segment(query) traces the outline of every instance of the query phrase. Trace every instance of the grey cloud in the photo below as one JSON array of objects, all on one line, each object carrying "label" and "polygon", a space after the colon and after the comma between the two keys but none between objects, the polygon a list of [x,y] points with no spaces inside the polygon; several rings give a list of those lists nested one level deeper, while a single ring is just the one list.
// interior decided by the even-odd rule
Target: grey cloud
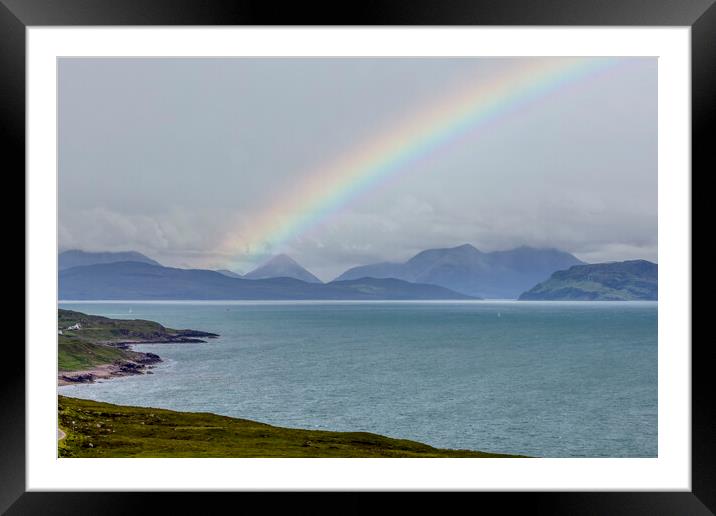
[{"label": "grey cloud", "polygon": [[169,266],[235,268],[246,270],[272,252],[287,252],[324,280],[352,266],[373,261],[402,260],[425,248],[470,243],[486,251],[524,245],[558,247],[590,262],[634,258],[657,259],[657,59],[631,59],[616,71],[567,87],[467,135],[427,159],[419,160],[279,248],[247,257],[241,248],[226,250],[221,243],[251,227],[253,218],[308,174],[472,80],[476,85],[507,67],[528,63],[527,59],[81,59],[60,59],[59,72],[59,235],[61,247],[94,250],[139,250]]}]

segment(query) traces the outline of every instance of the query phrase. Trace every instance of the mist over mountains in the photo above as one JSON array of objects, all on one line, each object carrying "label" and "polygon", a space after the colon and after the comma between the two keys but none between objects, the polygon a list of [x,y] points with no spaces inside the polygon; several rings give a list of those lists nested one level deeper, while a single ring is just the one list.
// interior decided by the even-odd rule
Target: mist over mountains
[{"label": "mist over mountains", "polygon": [[537,249],[524,246],[512,250],[484,253],[468,243],[457,247],[440,249],[432,249],[421,252],[405,262],[401,263],[384,262],[352,268],[340,275],[337,280],[357,279],[363,277],[385,278],[391,277],[408,281],[439,285],[468,295],[489,298],[514,299],[537,283],[546,279],[554,272],[585,263],[570,254],[556,249]]},{"label": "mist over mountains", "polygon": [[58,269],[63,270],[73,267],[91,265],[105,263],[112,263],[125,261],[140,262],[155,265],[160,265],[159,263],[136,251],[118,252],[88,252],[80,250],[68,250],[58,254]]},{"label": "mist over mountains", "polygon": [[243,276],[230,270],[183,269],[166,267],[138,252],[96,253],[73,250],[58,255],[60,299],[277,299],[377,300],[426,299],[539,299],[546,300],[569,299],[599,300],[628,299],[656,299],[656,265],[642,260],[604,264],[586,264],[570,254],[556,249],[537,249],[523,246],[512,250],[485,253],[468,244],[455,247],[424,250],[403,263],[385,262],[351,268],[332,281],[326,284],[286,254],[276,255]]},{"label": "mist over mountains", "polygon": [[288,277],[312,283],[322,283],[322,281],[290,257],[285,254],[280,254],[270,258],[269,260],[242,277],[249,279],[264,279],[280,277]]}]

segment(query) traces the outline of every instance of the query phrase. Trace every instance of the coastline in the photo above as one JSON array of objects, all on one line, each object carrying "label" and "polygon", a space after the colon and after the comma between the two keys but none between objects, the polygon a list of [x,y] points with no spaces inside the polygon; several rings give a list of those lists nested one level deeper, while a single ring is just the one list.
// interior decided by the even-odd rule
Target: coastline
[{"label": "coastline", "polygon": [[[151,377],[139,376],[112,383],[99,378],[95,384],[57,387],[58,394],[140,407],[161,407],[179,411],[202,411],[297,428],[343,431],[364,430],[394,437],[411,438],[437,446],[551,457],[576,456],[584,457],[619,456],[654,456],[654,391],[637,391],[636,401],[626,400],[621,414],[600,390],[593,399],[607,417],[632,418],[631,407],[650,409],[636,414],[640,426],[615,443],[600,429],[612,429],[598,420],[600,431],[582,426],[574,436],[560,432],[565,422],[580,415],[593,376],[587,368],[575,392],[566,393],[574,403],[561,418],[546,418],[536,426],[535,440],[525,435],[533,430],[527,417],[509,424],[505,414],[525,414],[506,407],[517,407],[554,414],[563,409],[555,401],[569,382],[545,386],[552,397],[534,396],[526,401],[511,393],[545,377],[571,379],[570,364],[591,367],[597,357],[616,381],[606,394],[628,392],[632,385],[653,386],[656,302],[647,302],[635,312],[625,307],[643,303],[595,303],[571,302],[567,308],[556,306],[554,310],[517,302],[511,311],[502,306],[411,308],[338,308],[328,312],[335,330],[313,341],[315,320],[324,307],[247,309],[239,315],[230,307],[146,307],[133,316],[156,320],[176,327],[184,325],[220,333],[224,336],[212,345],[170,345],[164,351],[141,343],[132,350],[156,352],[167,362],[156,366]],[[422,328],[382,340],[370,338],[394,327],[395,321],[429,323],[445,320],[450,315],[450,325],[426,332]],[[466,380],[496,380],[515,389],[494,389],[485,382],[493,397],[486,400],[469,389]],[[416,367],[425,367],[432,382],[427,389],[413,389],[423,380],[416,374],[404,389],[394,371],[417,372]],[[454,351],[441,336],[460,338],[478,327],[486,331],[470,346]],[[127,317],[123,304],[116,307],[87,307],[87,311],[112,317]],[[567,319],[585,330],[578,346],[573,344],[561,321]],[[536,348],[513,343],[510,332],[523,336],[534,327]],[[403,357],[420,344],[421,354],[414,363],[402,368]],[[535,374],[528,358],[549,357]],[[374,330],[363,332],[357,326],[363,321],[382,323]],[[620,330],[635,320],[634,333],[623,336]],[[633,357],[624,368],[611,357]],[[448,374],[434,373],[431,364],[439,363]],[[498,374],[502,370],[513,374],[516,364],[526,375]],[[277,327],[266,330],[267,322],[280,321]],[[631,419],[620,419],[627,430],[632,426]],[[357,329],[342,341],[346,328]],[[379,382],[365,382],[367,372]],[[361,363],[361,369],[340,366]],[[643,367],[634,375],[634,363]],[[319,385],[315,372],[322,374]],[[555,341],[543,338],[558,335]]]},{"label": "coastline", "polygon": [[[59,387],[93,383],[129,376],[153,373],[155,365],[164,361],[158,354],[135,350],[134,345],[186,342],[207,342],[196,337],[216,338],[218,334],[189,330],[172,330],[152,321],[113,319],[60,309],[59,339],[58,384],[57,394],[59,403],[58,452],[60,457],[448,457],[501,458],[525,456],[466,449],[437,448],[420,442],[364,432],[315,430],[277,427],[257,421],[204,412],[180,412],[166,409],[119,405],[65,396]],[[63,364],[81,364],[82,368],[59,368]]]},{"label": "coastline", "polygon": [[204,343],[220,336],[214,333],[190,329],[172,329],[155,322],[138,319],[112,319],[107,317],[90,315],[70,310],[58,309],[58,387],[83,383],[94,383],[98,380],[106,380],[122,377],[143,374],[151,374],[155,364],[162,362],[162,358],[155,353],[135,351],[133,346],[139,344],[196,343]]},{"label": "coastline", "polygon": [[125,360],[117,361],[113,363],[100,364],[91,368],[72,371],[58,371],[57,386],[75,385],[79,383],[94,383],[98,380],[109,380],[122,377],[144,374],[153,374],[152,370],[155,364],[164,362],[159,356],[153,353],[137,352],[134,353],[140,353],[145,356],[137,361]]},{"label": "coastline", "polygon": [[[57,431],[58,457],[269,457],[340,458],[351,457],[396,458],[400,457],[425,458],[531,458],[527,456],[485,452],[478,450],[437,448],[420,442],[365,432],[341,432],[278,427],[257,421],[230,417],[206,412],[184,412],[155,408],[127,406],[67,397],[58,392],[59,412],[59,425]],[[152,369],[163,360],[153,353],[135,351],[128,343],[125,349],[142,357],[135,361],[123,360],[76,371],[60,371],[58,375],[58,387],[144,374],[153,374]],[[132,344],[159,344],[153,341]],[[119,445],[113,440],[120,437]]]},{"label": "coastline", "polygon": [[[367,432],[341,432],[278,427],[257,421],[230,417],[206,412],[184,412],[156,408],[128,406],[68,397],[58,393],[60,408],[57,436],[59,457],[244,457],[319,458],[323,457],[390,458],[532,458],[527,456],[462,449],[437,448],[417,441],[389,437]],[[75,371],[60,371],[58,375],[58,387],[143,374],[153,374],[152,369],[163,360],[156,354],[131,350],[135,353],[151,357],[144,363],[129,361],[98,365],[90,369]],[[182,434],[192,434],[193,444],[186,446],[188,435],[177,436],[177,430]],[[121,444],[113,443],[111,436],[121,437]],[[154,344],[158,342],[140,342]]]}]

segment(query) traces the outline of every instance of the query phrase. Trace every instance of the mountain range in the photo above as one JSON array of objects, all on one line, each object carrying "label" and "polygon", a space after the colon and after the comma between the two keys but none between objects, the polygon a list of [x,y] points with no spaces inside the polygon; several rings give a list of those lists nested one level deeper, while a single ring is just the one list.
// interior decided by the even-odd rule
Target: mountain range
[{"label": "mountain range", "polygon": [[324,283],[286,254],[274,256],[244,276],[229,270],[182,269],[166,267],[140,253],[132,251],[116,253],[104,252],[65,251],[58,256],[60,299],[215,299],[280,300],[284,299],[369,300],[516,298],[523,300],[610,300],[657,299],[657,265],[643,260],[586,265],[571,254],[554,249],[517,248],[512,250],[484,253],[469,244],[456,247],[423,251],[403,263],[387,262],[351,268],[329,283]]},{"label": "mountain range", "polygon": [[118,252],[88,252],[80,250],[68,250],[58,254],[58,266],[61,271],[72,267],[126,261],[140,262],[155,265],[160,265],[159,263],[136,251]]},{"label": "mountain range", "polygon": [[450,300],[471,299],[469,296],[438,286],[407,282],[402,280],[365,278],[359,280],[339,281],[323,284],[284,277],[264,279],[233,278],[212,270],[170,268],[141,262],[126,261],[73,267],[59,272],[59,298],[63,300]]},{"label": "mountain range", "polygon": [[356,267],[348,270],[339,276],[336,280],[347,280],[367,277],[380,278],[390,277],[407,281],[439,285],[468,295],[486,298],[514,299],[537,283],[546,279],[554,272],[585,263],[570,254],[556,249],[539,249],[523,246],[512,250],[491,252],[482,252],[468,243],[457,247],[425,250],[402,263],[386,262]]},{"label": "mountain range", "polygon": [[555,272],[545,281],[538,284],[520,296],[520,300],[658,300],[658,264],[643,260],[632,260],[628,261],[575,266],[563,271]]}]

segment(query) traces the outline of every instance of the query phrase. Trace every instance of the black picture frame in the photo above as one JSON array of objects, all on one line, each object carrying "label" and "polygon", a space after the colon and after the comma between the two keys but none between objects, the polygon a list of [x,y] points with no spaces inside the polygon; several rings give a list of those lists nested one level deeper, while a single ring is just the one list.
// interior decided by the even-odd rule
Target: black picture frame
[{"label": "black picture frame", "polygon": [[[692,185],[696,169],[703,175],[714,170],[714,153],[710,140],[716,121],[716,7],[713,0],[442,0],[335,2],[329,5],[286,2],[279,7],[271,2],[216,0],[0,0],[0,133],[5,147],[6,177],[25,168],[25,29],[32,26],[231,25],[424,25],[677,26],[691,26],[692,50]],[[716,385],[707,356],[710,342],[694,340],[692,347],[692,492],[474,493],[480,504],[489,501],[498,502],[501,508],[553,514],[695,514],[716,513],[716,439],[712,393],[716,391]],[[5,372],[0,376],[3,404],[0,446],[0,510],[12,514],[115,514],[142,513],[158,502],[165,512],[187,512],[189,493],[87,493],[25,492],[25,353],[18,345],[10,349],[6,343],[5,358],[15,366],[15,375]],[[378,494],[340,494],[340,513],[371,511],[383,504]],[[273,508],[275,501],[270,494],[244,494],[244,504],[247,499]],[[309,504],[313,512],[329,505],[310,503],[304,495],[291,503]],[[204,505],[208,496],[226,498],[235,494],[196,494]],[[422,493],[413,498],[426,508]]]}]

